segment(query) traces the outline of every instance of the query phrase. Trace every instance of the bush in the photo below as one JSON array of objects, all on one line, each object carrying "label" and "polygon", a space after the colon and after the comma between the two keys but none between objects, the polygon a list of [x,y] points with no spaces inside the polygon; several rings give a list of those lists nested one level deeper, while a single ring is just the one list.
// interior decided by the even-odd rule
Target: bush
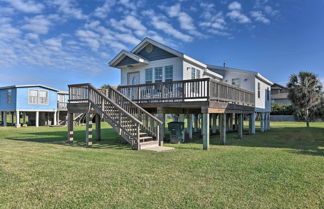
[{"label": "bush", "polygon": [[286,104],[275,103],[273,104],[272,105],[272,110],[271,114],[274,115],[293,115],[295,111],[292,105]]}]

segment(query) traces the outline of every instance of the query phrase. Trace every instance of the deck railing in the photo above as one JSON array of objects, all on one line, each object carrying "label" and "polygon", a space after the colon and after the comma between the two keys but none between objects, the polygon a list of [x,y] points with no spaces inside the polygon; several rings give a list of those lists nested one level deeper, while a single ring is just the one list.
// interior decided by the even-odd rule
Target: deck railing
[{"label": "deck railing", "polygon": [[65,111],[67,110],[67,102],[57,102],[57,106],[58,110]]},{"label": "deck railing", "polygon": [[217,101],[249,106],[254,106],[255,102],[255,97],[254,93],[231,85],[208,78],[204,78],[200,79],[196,79],[176,81],[156,83],[123,86],[119,86],[118,90],[125,95],[137,103],[144,103],[177,102],[207,101]]}]

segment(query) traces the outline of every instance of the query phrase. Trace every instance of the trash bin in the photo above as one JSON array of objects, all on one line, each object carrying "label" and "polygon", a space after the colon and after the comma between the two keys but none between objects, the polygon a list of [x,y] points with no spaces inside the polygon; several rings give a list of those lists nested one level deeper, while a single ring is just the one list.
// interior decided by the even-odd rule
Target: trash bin
[{"label": "trash bin", "polygon": [[168,125],[168,129],[170,132],[170,143],[176,144],[177,143],[181,143],[179,142],[183,141],[184,124],[184,122],[169,122]]}]

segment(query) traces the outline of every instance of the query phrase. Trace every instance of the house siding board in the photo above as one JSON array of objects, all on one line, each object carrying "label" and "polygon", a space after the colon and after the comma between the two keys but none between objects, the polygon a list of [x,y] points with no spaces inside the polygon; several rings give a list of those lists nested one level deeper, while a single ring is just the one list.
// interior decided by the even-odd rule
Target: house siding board
[{"label": "house siding board", "polygon": [[133,64],[138,63],[137,61],[127,56],[121,60],[118,64],[117,66],[122,66],[129,65]]},{"label": "house siding board", "polygon": [[135,67],[124,69],[121,70],[121,85],[127,85],[127,74],[133,72],[139,72],[140,74],[140,84],[144,84],[145,82],[145,69],[152,68],[153,68],[153,84],[154,82],[154,68],[157,67],[163,67],[163,81],[165,81],[165,77],[164,68],[166,66],[173,65],[173,80],[182,80],[182,69],[183,69],[182,65],[182,61],[181,59],[177,57],[172,57],[174,58],[163,59],[161,60],[151,61],[148,65],[139,67]]},{"label": "house siding board", "polygon": [[152,52],[150,52],[150,53],[146,51],[145,47],[136,54],[146,59],[147,60],[152,61],[165,59],[170,58],[176,57],[176,56],[166,51],[161,49],[161,48],[154,46]]},{"label": "house siding board", "polygon": [[[257,112],[270,112],[271,110],[271,94],[269,91],[269,100],[267,100],[266,96],[267,94],[266,92],[268,87],[270,92],[271,88],[271,86],[257,78],[255,78],[255,107]],[[260,98],[258,98],[258,83],[260,83],[260,89],[261,93],[260,94]]]},{"label": "house siding board", "polygon": [[15,88],[11,88],[12,92],[11,104],[7,104],[7,93],[8,89],[4,89],[0,90],[0,110],[3,111],[11,111],[16,109],[16,96],[17,92]]},{"label": "house siding board", "polygon": [[[37,87],[31,87],[27,88],[17,88],[17,109],[20,110],[44,110],[53,111],[57,110],[57,103],[58,99],[57,92],[45,88]],[[47,90],[48,92],[48,103],[47,105],[29,104],[29,97],[28,99],[29,93],[29,89],[43,90]]]},{"label": "house siding board", "polygon": [[186,61],[183,61],[183,78],[181,79],[185,80],[192,79],[191,74],[191,69],[192,67],[199,70],[200,72],[201,78],[203,78],[203,75],[204,69],[196,65],[190,63]]}]

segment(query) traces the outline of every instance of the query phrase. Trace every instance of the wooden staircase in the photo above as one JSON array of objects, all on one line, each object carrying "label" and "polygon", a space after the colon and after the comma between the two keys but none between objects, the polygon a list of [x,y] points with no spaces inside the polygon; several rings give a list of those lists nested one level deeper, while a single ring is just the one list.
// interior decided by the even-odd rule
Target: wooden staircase
[{"label": "wooden staircase", "polygon": [[[71,104],[75,107],[87,104],[89,108],[88,110],[100,115],[103,120],[111,125],[119,134],[124,140],[131,144],[133,148],[138,150],[155,147],[162,145],[159,134],[162,127],[162,122],[154,116],[139,106],[117,90],[109,86],[107,88],[99,90],[94,87],[90,84],[77,84],[75,85],[69,85],[69,91],[70,95],[69,104]],[[70,109],[72,105],[68,105]]]}]

